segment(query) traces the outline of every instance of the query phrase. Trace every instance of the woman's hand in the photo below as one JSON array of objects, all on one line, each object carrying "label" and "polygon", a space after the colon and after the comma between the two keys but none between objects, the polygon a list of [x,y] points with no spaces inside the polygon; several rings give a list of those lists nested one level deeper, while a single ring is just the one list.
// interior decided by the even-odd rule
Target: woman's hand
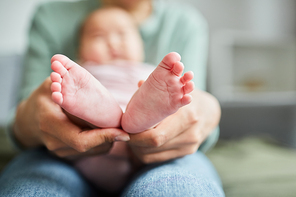
[{"label": "woman's hand", "polygon": [[21,103],[17,109],[16,118],[14,126],[14,134],[17,140],[26,148],[36,147],[44,145],[51,151],[58,156],[64,158],[75,159],[82,156],[102,154],[108,152],[112,146],[112,143],[116,140],[121,141],[125,141],[129,140],[129,135],[120,129],[97,129],[83,130],[79,127],[71,122],[59,105],[55,104],[51,99],[51,93],[50,89],[51,81],[48,77],[41,86],[33,92],[29,98]]},{"label": "woman's hand", "polygon": [[132,151],[135,155],[142,163],[147,164],[166,161],[187,155],[196,152],[199,147],[202,143],[219,123],[221,113],[218,101],[211,95],[203,91],[195,90],[192,94],[193,98],[192,102],[188,105],[179,109],[176,113],[166,118],[154,128],[138,134],[130,135],[131,140],[128,143]]}]

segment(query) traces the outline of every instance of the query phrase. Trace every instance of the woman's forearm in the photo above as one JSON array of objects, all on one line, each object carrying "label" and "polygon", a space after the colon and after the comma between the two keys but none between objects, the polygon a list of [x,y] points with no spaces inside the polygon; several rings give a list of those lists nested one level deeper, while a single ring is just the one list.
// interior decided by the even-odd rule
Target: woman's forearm
[{"label": "woman's forearm", "polygon": [[18,142],[25,148],[36,147],[42,145],[40,134],[40,122],[39,118],[40,116],[38,112],[42,111],[41,107],[45,106],[48,102],[48,94],[46,90],[49,90],[50,80],[45,80],[43,84],[32,93],[29,98],[21,102],[17,108],[15,120],[13,127],[13,134]]},{"label": "woman's forearm", "polygon": [[33,125],[30,125],[27,123],[31,121],[28,121],[28,117],[29,118],[26,112],[26,103],[28,102],[24,101],[22,102],[21,102],[17,109],[15,120],[15,121],[12,128],[12,134],[17,142],[24,148],[28,148],[36,146],[38,146],[37,140],[34,140],[34,137],[32,137],[32,129]]}]

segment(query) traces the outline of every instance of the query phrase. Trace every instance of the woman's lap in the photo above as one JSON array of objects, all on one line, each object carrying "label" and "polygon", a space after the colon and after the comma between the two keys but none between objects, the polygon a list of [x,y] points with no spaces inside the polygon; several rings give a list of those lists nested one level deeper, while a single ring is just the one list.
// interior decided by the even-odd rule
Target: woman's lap
[{"label": "woman's lap", "polygon": [[[91,196],[95,194],[93,189],[80,175],[75,169],[68,164],[61,161],[50,155],[44,150],[39,149],[25,152],[21,154],[10,163],[2,173],[0,177],[0,196],[78,196]],[[151,165],[144,169],[136,176],[131,184],[127,187],[122,196],[224,196],[220,180],[215,170],[209,161],[202,153],[198,152],[197,153],[175,160],[156,165]]]}]

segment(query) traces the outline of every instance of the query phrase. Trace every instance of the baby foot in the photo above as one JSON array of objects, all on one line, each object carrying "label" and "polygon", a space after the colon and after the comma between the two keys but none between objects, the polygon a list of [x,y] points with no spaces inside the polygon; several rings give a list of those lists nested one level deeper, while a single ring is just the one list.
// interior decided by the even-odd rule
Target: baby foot
[{"label": "baby foot", "polygon": [[189,93],[193,91],[194,87],[194,83],[192,82],[193,76],[193,72],[187,72],[181,77],[184,67],[180,61],[182,59],[178,53],[172,52],[165,56],[162,61],[141,86],[132,98],[127,107],[126,111],[123,115],[121,123],[124,130],[130,133],[139,133],[152,127],[168,116],[176,112],[181,107],[190,103],[192,99],[191,95]]},{"label": "baby foot", "polygon": [[113,97],[103,85],[86,70],[65,56],[63,55],[56,55],[52,57],[51,63],[51,67],[53,71],[51,75],[52,85],[51,84],[52,100],[69,113],[90,123],[98,127],[119,127],[122,114],[122,111]]}]

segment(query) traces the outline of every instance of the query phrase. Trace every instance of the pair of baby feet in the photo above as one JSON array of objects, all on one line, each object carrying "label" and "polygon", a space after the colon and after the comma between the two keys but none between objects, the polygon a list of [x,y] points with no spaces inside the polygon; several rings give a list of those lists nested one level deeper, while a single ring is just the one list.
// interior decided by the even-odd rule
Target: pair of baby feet
[{"label": "pair of baby feet", "polygon": [[51,77],[52,83],[51,88],[53,101],[58,104],[69,113],[94,125],[101,128],[109,128],[122,126],[123,130],[129,133],[138,133],[146,130],[152,127],[168,116],[176,112],[181,107],[190,103],[192,98],[189,93],[193,91],[194,87],[193,78],[193,73],[189,71],[182,76],[184,65],[180,62],[181,58],[178,53],[172,52],[165,56],[161,62],[134,94],[128,105],[124,114],[116,101],[106,88],[85,69],[63,55],[56,55],[52,57],[51,64],[52,72]]}]

